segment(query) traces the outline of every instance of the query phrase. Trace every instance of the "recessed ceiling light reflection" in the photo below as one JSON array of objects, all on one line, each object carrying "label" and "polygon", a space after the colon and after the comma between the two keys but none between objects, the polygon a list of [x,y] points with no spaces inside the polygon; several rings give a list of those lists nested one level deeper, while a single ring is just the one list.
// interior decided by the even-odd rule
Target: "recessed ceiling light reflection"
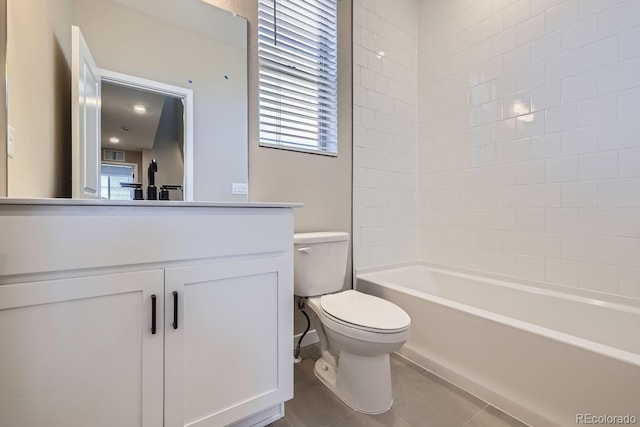
[{"label": "recessed ceiling light reflection", "polygon": [[513,111],[517,116],[527,114],[529,114],[529,109],[522,101],[518,100],[514,102],[513,107]]},{"label": "recessed ceiling light reflection", "polygon": [[134,111],[140,114],[146,113],[147,110],[145,106],[140,104],[134,106]]},{"label": "recessed ceiling light reflection", "polygon": [[114,144],[118,144],[120,141],[120,139],[116,137],[111,137],[109,140],[110,142]]},{"label": "recessed ceiling light reflection", "polygon": [[535,117],[534,116],[536,115],[532,114],[526,114],[528,115],[519,116],[518,119],[524,122],[530,122],[534,121]]}]

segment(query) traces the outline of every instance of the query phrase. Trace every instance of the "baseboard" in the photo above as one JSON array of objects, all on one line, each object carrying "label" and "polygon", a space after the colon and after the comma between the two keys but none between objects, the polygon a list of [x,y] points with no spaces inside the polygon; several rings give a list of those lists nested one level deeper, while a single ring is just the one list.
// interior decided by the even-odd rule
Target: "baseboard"
[{"label": "baseboard", "polygon": [[284,417],[284,403],[280,403],[243,419],[236,423],[232,424],[232,427],[259,427],[268,426],[275,422]]},{"label": "baseboard", "polygon": [[[319,338],[315,329],[309,331],[302,341],[301,346],[301,347],[305,347],[319,342]],[[296,334],[293,338],[294,348],[296,348],[299,339],[302,334],[301,333],[300,334]]]}]

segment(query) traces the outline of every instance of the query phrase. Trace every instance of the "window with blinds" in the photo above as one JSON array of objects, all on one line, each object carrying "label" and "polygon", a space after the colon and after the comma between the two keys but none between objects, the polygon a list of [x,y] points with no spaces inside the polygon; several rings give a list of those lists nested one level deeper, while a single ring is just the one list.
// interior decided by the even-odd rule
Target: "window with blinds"
[{"label": "window with blinds", "polygon": [[337,0],[258,0],[259,19],[258,23],[259,35],[258,51],[259,57],[259,137],[261,146],[265,146],[332,155],[337,155]]}]

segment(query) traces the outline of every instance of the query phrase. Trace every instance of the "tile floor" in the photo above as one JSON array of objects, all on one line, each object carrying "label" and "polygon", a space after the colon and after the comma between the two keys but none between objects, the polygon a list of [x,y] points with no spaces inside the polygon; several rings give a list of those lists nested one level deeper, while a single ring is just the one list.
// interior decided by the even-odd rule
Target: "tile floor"
[{"label": "tile floor", "polygon": [[525,427],[527,426],[486,403],[417,366],[396,355],[392,356],[391,362],[394,403],[391,410],[381,415],[367,415],[354,411],[343,403],[316,378],[313,372],[314,361],[319,357],[318,345],[305,347],[302,352],[303,361],[295,365],[294,374],[294,398],[285,405],[285,417],[270,427],[432,427]]}]

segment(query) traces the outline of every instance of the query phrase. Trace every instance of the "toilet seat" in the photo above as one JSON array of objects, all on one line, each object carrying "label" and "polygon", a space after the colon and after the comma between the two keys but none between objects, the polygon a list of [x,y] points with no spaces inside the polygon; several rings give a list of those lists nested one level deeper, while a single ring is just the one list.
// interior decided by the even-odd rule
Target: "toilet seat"
[{"label": "toilet seat", "polygon": [[323,314],[334,322],[344,326],[370,332],[386,334],[391,334],[407,330],[410,325],[410,318],[406,312],[394,304],[381,298],[351,290],[348,290],[334,294],[325,295],[320,298],[320,304]]}]

